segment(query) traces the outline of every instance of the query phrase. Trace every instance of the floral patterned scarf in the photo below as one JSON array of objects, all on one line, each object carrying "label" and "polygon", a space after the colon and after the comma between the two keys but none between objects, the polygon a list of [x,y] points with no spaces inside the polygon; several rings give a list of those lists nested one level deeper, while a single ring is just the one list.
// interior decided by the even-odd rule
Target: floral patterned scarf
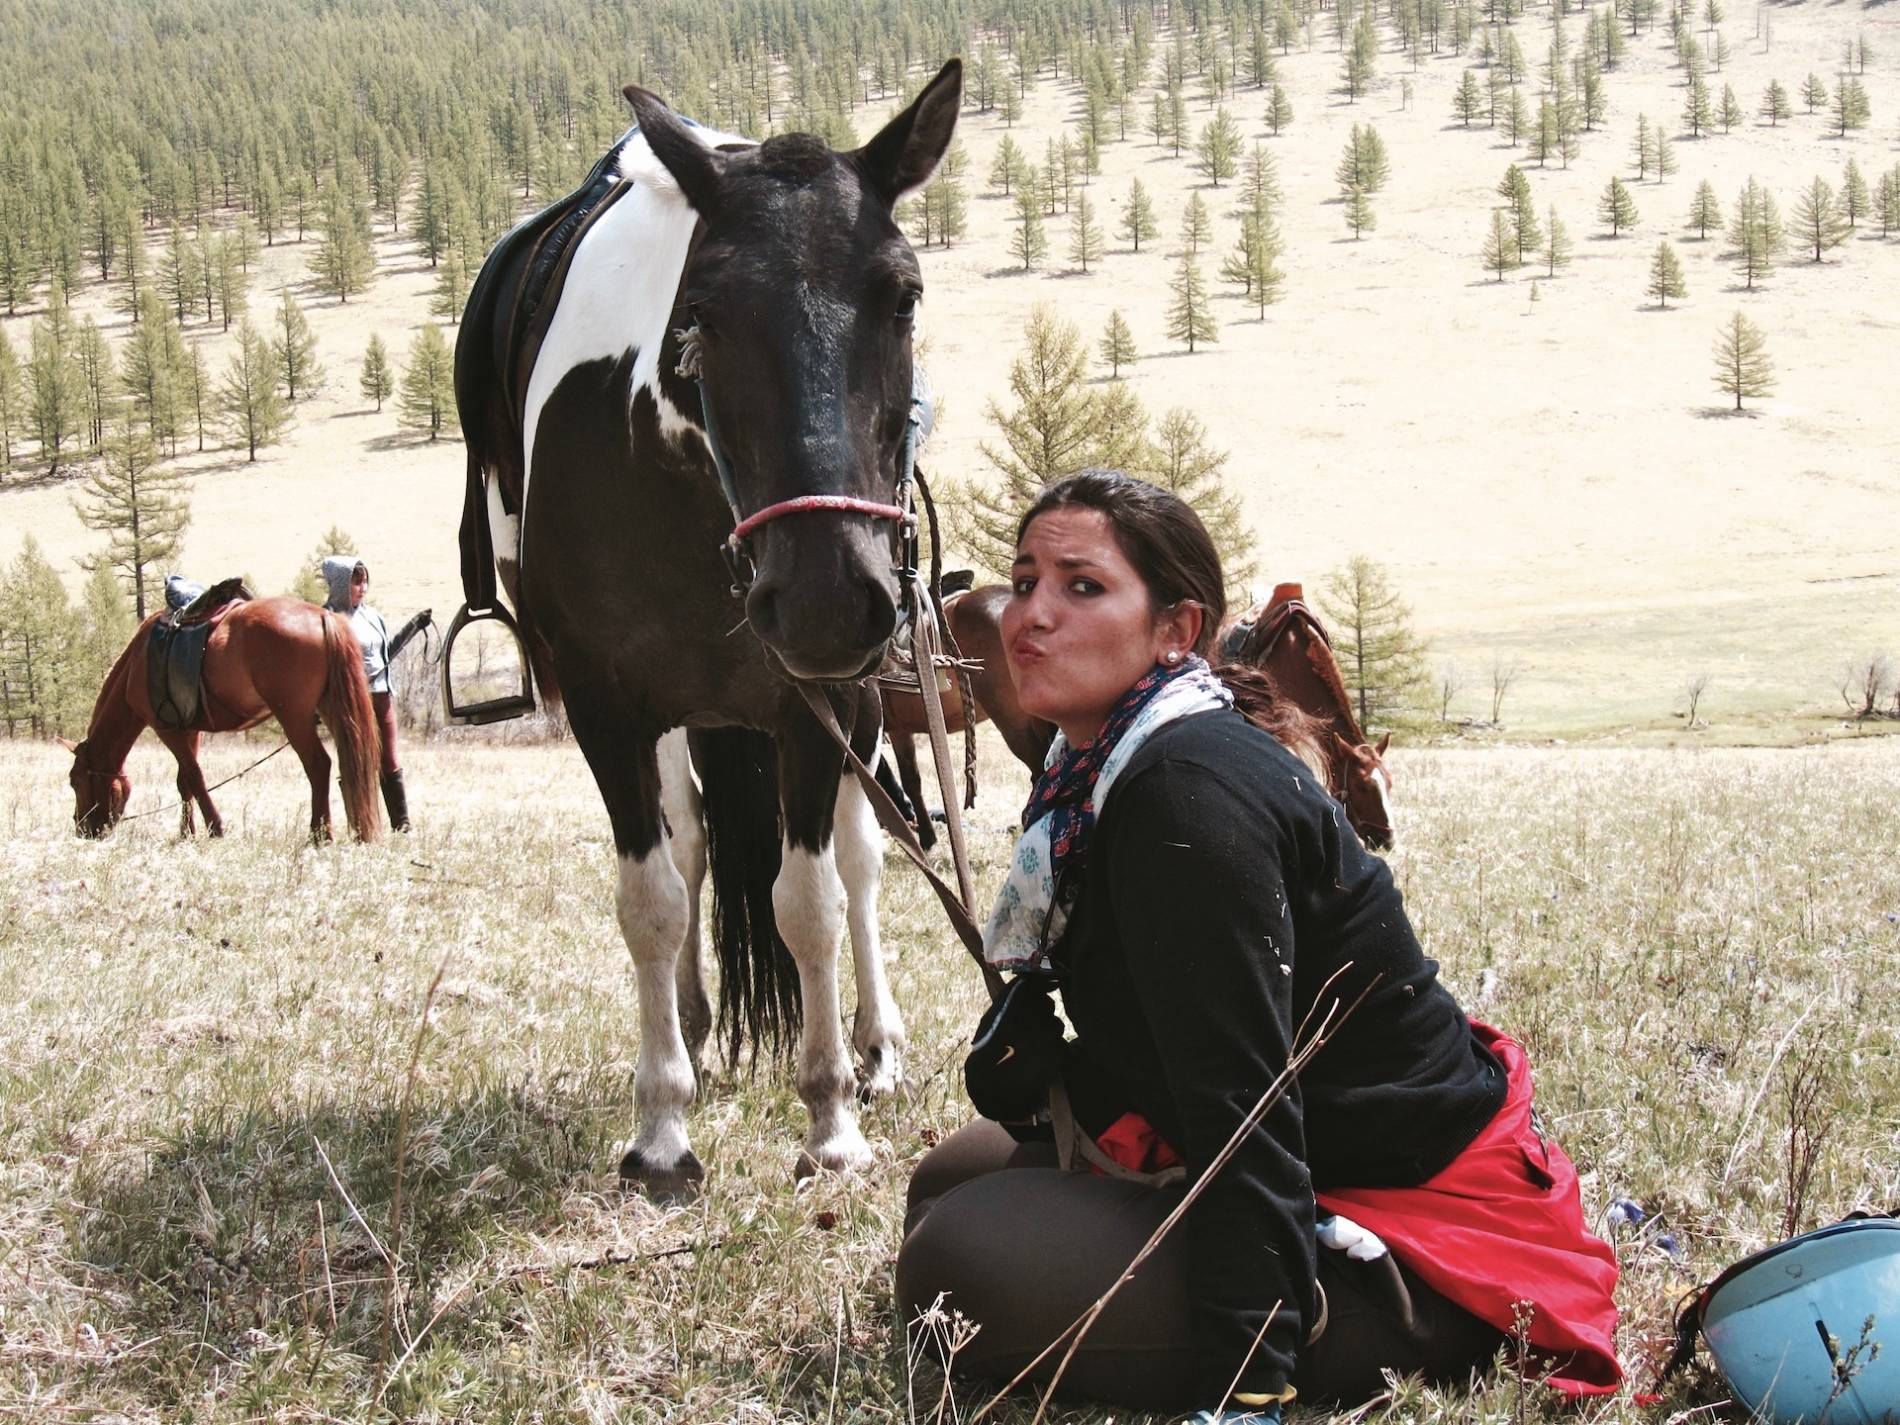
[{"label": "floral patterned scarf", "polygon": [[1142,743],[1164,724],[1198,713],[1232,706],[1232,694],[1199,656],[1191,656],[1176,668],[1157,664],[1117,701],[1094,740],[1075,750],[1058,734],[1022,815],[1024,830],[1012,856],[1005,883],[996,898],[984,936],[985,958],[1000,970],[1046,970],[1048,946],[1061,939],[1075,888],[1073,876],[1063,887],[1063,904],[1056,903],[1056,889],[1064,867],[1082,864],[1098,816],[1116,777]]}]

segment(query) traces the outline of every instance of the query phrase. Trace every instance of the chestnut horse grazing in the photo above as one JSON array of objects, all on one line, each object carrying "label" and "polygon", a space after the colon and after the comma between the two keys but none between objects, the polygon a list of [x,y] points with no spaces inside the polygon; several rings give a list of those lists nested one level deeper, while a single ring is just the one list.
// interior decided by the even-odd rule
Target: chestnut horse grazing
[{"label": "chestnut horse grazing", "polygon": [[140,734],[149,725],[177,759],[182,835],[194,834],[193,803],[201,808],[212,836],[222,835],[223,824],[210,799],[196,753],[202,733],[246,730],[274,716],[301,760],[311,784],[311,833],[319,841],[331,836],[329,797],[331,758],[317,734],[319,716],[336,742],[347,820],[358,840],[375,841],[382,835],[377,802],[378,734],[358,643],[345,618],[293,597],[271,597],[237,603],[219,612],[203,658],[203,695],[192,726],[175,730],[157,726],[148,689],[147,648],[159,614],[145,620],[115,663],[98,696],[86,738],[77,744],[61,741],[75,755],[70,780],[76,796],[75,824],[79,834],[97,837],[122,818],[131,788],[123,763]]}]

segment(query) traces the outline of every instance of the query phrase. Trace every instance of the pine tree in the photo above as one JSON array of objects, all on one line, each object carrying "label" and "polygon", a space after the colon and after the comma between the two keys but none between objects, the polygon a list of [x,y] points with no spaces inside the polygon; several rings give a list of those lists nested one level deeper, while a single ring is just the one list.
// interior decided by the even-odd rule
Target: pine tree
[{"label": "pine tree", "polygon": [[338,177],[323,190],[320,213],[321,236],[311,267],[322,289],[344,303],[367,287],[374,271],[368,218],[355,168],[345,162],[338,166]]},{"label": "pine tree", "polygon": [[1778,211],[1772,197],[1752,176],[1739,196],[1730,221],[1729,238],[1738,259],[1749,290],[1753,289],[1757,278],[1766,275],[1772,268],[1774,260],[1783,251],[1785,239]]},{"label": "pine tree", "polygon": [[1778,79],[1771,81],[1764,93],[1759,113],[1770,121],[1771,127],[1777,126],[1780,120],[1792,118],[1792,109],[1787,91]]},{"label": "pine tree", "polygon": [[30,329],[26,377],[29,414],[42,459],[48,461],[48,475],[57,473],[62,457],[71,447],[82,444],[87,414],[85,379],[78,357],[78,331],[62,291],[56,282],[50,291],[45,310]]},{"label": "pine tree", "polygon": [[269,346],[278,364],[278,378],[289,401],[294,402],[310,397],[321,387],[324,372],[315,355],[315,340],[306,318],[287,287],[282,291],[275,318],[275,333]]},{"label": "pine tree", "polygon": [[1639,219],[1635,204],[1627,186],[1617,177],[1613,175],[1599,203],[1599,220],[1610,227],[1612,238],[1618,237],[1624,229],[1635,227]]},{"label": "pine tree", "polygon": [[1828,89],[1819,76],[1810,72],[1803,85],[1802,95],[1809,114],[1813,114],[1820,105],[1828,102]]},{"label": "pine tree", "polygon": [[1023,347],[1010,365],[1009,385],[1017,404],[1007,410],[991,399],[986,414],[1001,436],[1000,444],[981,443],[982,453],[1001,477],[998,484],[973,479],[958,488],[950,505],[959,544],[986,570],[1006,580],[1014,557],[1016,526],[1021,514],[1047,483],[1099,461],[1103,399],[1087,385],[1086,352],[1080,331],[1046,302],[1033,305],[1023,331]]},{"label": "pine tree", "polygon": [[1173,299],[1169,307],[1167,332],[1171,338],[1185,342],[1190,353],[1195,351],[1197,343],[1213,343],[1219,340],[1218,326],[1214,318],[1202,274],[1195,260],[1194,250],[1190,247],[1182,251],[1176,274],[1169,284]]},{"label": "pine tree", "polygon": [[225,428],[233,443],[246,447],[249,461],[256,462],[258,448],[277,442],[290,422],[290,404],[282,390],[283,366],[268,340],[247,321],[240,327],[238,340],[219,388],[219,402]]},{"label": "pine tree", "polygon": [[142,621],[150,605],[157,606],[159,580],[165,566],[177,556],[190,515],[183,474],[161,464],[149,433],[127,413],[115,420],[106,445],[106,458],[91,468],[74,507],[85,527],[108,534],[106,552],[81,562],[89,571],[101,565],[111,568],[134,599],[137,618]]},{"label": "pine tree", "polygon": [[1119,233],[1130,241],[1135,252],[1139,252],[1143,239],[1151,240],[1158,236],[1160,231],[1152,203],[1138,177],[1131,179],[1127,198],[1124,204]]},{"label": "pine tree", "polygon": [[1270,218],[1283,197],[1278,178],[1277,163],[1262,143],[1257,141],[1247,159],[1243,173],[1243,190],[1247,213],[1263,223]]},{"label": "pine tree", "polygon": [[1272,134],[1277,137],[1290,125],[1294,118],[1294,111],[1289,96],[1281,85],[1275,84],[1272,89],[1266,112],[1266,119]]},{"label": "pine tree", "polygon": [[1188,409],[1175,406],[1158,420],[1144,477],[1188,503],[1200,517],[1220,555],[1230,604],[1240,602],[1258,567],[1253,531],[1246,521],[1239,495],[1226,486],[1223,475],[1228,453],[1212,447],[1203,423]]},{"label": "pine tree", "polygon": [[1711,97],[1706,83],[1700,74],[1694,74],[1691,79],[1685,100],[1683,121],[1693,137],[1701,137],[1704,131],[1712,127],[1714,119]]},{"label": "pine tree", "polygon": [[[83,590],[80,609],[83,632],[76,654],[78,687],[83,691],[101,687],[108,672],[138,627],[134,612],[109,563],[102,561],[93,566]],[[80,716],[86,715],[82,704]]]},{"label": "pine tree", "polygon": [[192,417],[197,437],[197,450],[201,453],[205,450],[207,430],[214,411],[215,397],[202,345],[194,343],[187,348],[185,359],[180,368],[180,392],[183,404]]},{"label": "pine tree", "polygon": [[[0,475],[13,466],[15,436],[19,433],[24,412],[23,381],[20,362],[5,329],[0,326]],[[1883,176],[1883,196],[1888,178]]]},{"label": "pine tree", "polygon": [[1795,210],[1795,228],[1803,247],[1812,249],[1814,262],[1822,262],[1825,251],[1844,242],[1848,236],[1849,226],[1830,186],[1817,176],[1798,198]]},{"label": "pine tree", "polygon": [[1099,262],[1104,253],[1104,241],[1101,226],[1095,219],[1093,205],[1085,192],[1077,196],[1072,215],[1069,257],[1086,274],[1091,262]]},{"label": "pine tree", "polygon": [[1542,241],[1529,180],[1520,168],[1513,164],[1508,166],[1497,191],[1506,201],[1516,249],[1513,266],[1521,264],[1528,253],[1536,250]]},{"label": "pine tree", "polygon": [[1317,595],[1332,632],[1334,650],[1349,690],[1355,698],[1361,726],[1369,731],[1417,700],[1424,681],[1424,644],[1412,630],[1410,609],[1399,596],[1385,567],[1364,556],[1355,556],[1327,576]]},{"label": "pine tree", "polygon": [[446,424],[457,419],[454,387],[453,356],[440,328],[431,323],[424,323],[412,344],[401,381],[400,408],[404,423],[415,428],[428,430],[431,443],[436,440]]},{"label": "pine tree", "polygon": [[1832,121],[1840,137],[1845,138],[1850,130],[1864,128],[1871,118],[1871,105],[1862,82],[1857,78],[1843,76],[1839,81],[1833,98]]},{"label": "pine tree", "polygon": [[1717,388],[1734,397],[1736,412],[1743,411],[1743,397],[1761,398],[1771,394],[1774,388],[1773,370],[1762,331],[1738,310],[1720,330],[1715,347]]},{"label": "pine tree", "polygon": [[1282,248],[1277,226],[1269,213],[1264,219],[1250,215],[1243,218],[1240,238],[1221,270],[1223,279],[1241,284],[1247,296],[1256,304],[1260,317],[1264,319],[1265,307],[1277,299],[1284,276],[1276,261]]},{"label": "pine tree", "polygon": [[1872,202],[1869,187],[1855,160],[1850,157],[1846,164],[1843,175],[1843,187],[1840,200],[1840,209],[1850,229],[1856,228],[1860,217],[1872,212]]},{"label": "pine tree", "polygon": [[1454,93],[1452,113],[1459,120],[1462,127],[1469,128],[1471,121],[1484,112],[1485,102],[1483,93],[1474,70],[1467,69]]},{"label": "pine tree", "polygon": [[375,402],[376,411],[380,413],[385,399],[394,394],[396,386],[395,376],[390,366],[386,348],[379,334],[371,333],[362,363],[359,390],[364,397]]},{"label": "pine tree", "polygon": [[1547,220],[1542,255],[1547,265],[1547,276],[1554,277],[1557,269],[1570,263],[1572,259],[1572,241],[1553,204],[1547,209]]},{"label": "pine tree", "polygon": [[0,714],[11,737],[22,721],[33,736],[84,732],[96,681],[89,686],[76,657],[84,638],[83,622],[69,604],[59,574],[45,556],[37,540],[29,532],[23,541],[21,551],[0,579]]},{"label": "pine tree", "polygon": [[1013,256],[1021,260],[1025,272],[1047,254],[1047,239],[1043,228],[1041,199],[1038,193],[1038,174],[1034,164],[1025,168],[1015,196],[1016,214],[1012,228],[1009,250]]},{"label": "pine tree", "polygon": [[1711,183],[1705,179],[1699,185],[1693,199],[1687,222],[1688,226],[1696,229],[1698,238],[1706,240],[1711,229],[1720,229],[1722,225],[1722,216],[1718,198]]},{"label": "pine tree", "polygon": [[1879,216],[1883,239],[1900,229],[1900,164],[1893,168],[1882,174],[1876,186],[1875,209]]},{"label": "pine tree", "polygon": [[1237,159],[1242,137],[1238,126],[1224,105],[1203,128],[1197,148],[1200,167],[1217,188],[1223,179],[1234,177],[1237,170]]},{"label": "pine tree", "polygon": [[1656,130],[1656,157],[1657,181],[1659,182],[1679,171],[1679,164],[1674,153],[1674,142],[1659,124]]},{"label": "pine tree", "polygon": [[1211,216],[1206,204],[1199,193],[1192,193],[1183,210],[1181,230],[1182,240],[1189,255],[1196,255],[1201,247],[1211,239],[1212,231]]},{"label": "pine tree", "polygon": [[1020,147],[1009,134],[1005,134],[998,147],[989,172],[989,183],[1005,197],[1011,196],[1015,185],[1019,183],[1027,161]]},{"label": "pine tree", "polygon": [[111,347],[94,318],[89,313],[77,327],[75,353],[82,377],[85,405],[82,440],[87,450],[98,450],[105,439],[107,415],[118,396],[119,388]]},{"label": "pine tree", "polygon": [[1497,281],[1502,282],[1507,271],[1519,265],[1518,250],[1510,219],[1503,209],[1494,209],[1491,214],[1490,227],[1483,244],[1481,255],[1486,270],[1493,272]]},{"label": "pine tree", "polygon": [[1111,367],[1111,379],[1119,379],[1121,365],[1131,365],[1139,358],[1131,330],[1119,309],[1113,309],[1110,314],[1099,348],[1102,360]]},{"label": "pine tree", "polygon": [[1743,123],[1745,116],[1732,85],[1725,84],[1722,93],[1719,118],[1725,134],[1730,133],[1735,125]]},{"label": "pine tree", "polygon": [[334,523],[326,531],[309,554],[298,567],[298,573],[285,592],[321,607],[328,599],[328,589],[321,572],[322,561],[327,556],[339,554],[353,554],[361,548],[360,543]]},{"label": "pine tree", "polygon": [[1684,299],[1687,294],[1686,282],[1678,256],[1666,239],[1659,243],[1650,266],[1647,293],[1657,299],[1660,308],[1666,309],[1668,298]]},{"label": "pine tree", "polygon": [[968,165],[967,153],[960,141],[952,145],[924,193],[934,206],[939,243],[946,248],[968,233],[968,193],[963,177]]},{"label": "pine tree", "polygon": [[1363,125],[1353,124],[1347,145],[1334,172],[1342,196],[1348,195],[1355,186],[1368,195],[1378,192],[1389,179],[1390,165],[1384,142],[1370,123]]},{"label": "pine tree", "polygon": [[1365,190],[1355,186],[1347,195],[1344,215],[1346,223],[1353,233],[1355,241],[1359,240],[1364,232],[1376,229],[1377,219]]},{"label": "pine tree", "polygon": [[177,321],[182,325],[193,308],[200,281],[196,267],[195,246],[175,224],[170,231],[169,238],[158,268],[157,281],[159,289],[173,309]]},{"label": "pine tree", "polygon": [[471,284],[468,265],[458,246],[445,250],[437,267],[429,307],[429,314],[453,325],[457,324],[466,304]]}]

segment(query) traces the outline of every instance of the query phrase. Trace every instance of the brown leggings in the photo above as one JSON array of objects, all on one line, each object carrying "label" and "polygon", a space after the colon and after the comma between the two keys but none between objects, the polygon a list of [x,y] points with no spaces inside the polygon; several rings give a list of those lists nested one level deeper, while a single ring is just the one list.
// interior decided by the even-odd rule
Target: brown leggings
[{"label": "brown leggings", "polygon": [[397,727],[391,692],[372,692],[371,698],[380,731],[380,770],[385,776],[399,773],[396,742]]},{"label": "brown leggings", "polygon": [[[953,1134],[923,1157],[910,1183],[905,1236],[895,1270],[900,1319],[911,1324],[938,1299],[983,1328],[954,1358],[957,1371],[993,1381],[1008,1380],[1107,1290],[1185,1191],[1060,1170],[1052,1144],[1018,1144],[998,1125],[979,1119]],[[1464,1380],[1488,1363],[1505,1337],[1430,1288],[1389,1256],[1366,1264],[1321,1247],[1317,1273],[1328,1304],[1325,1330],[1300,1355],[1293,1378],[1302,1402],[1358,1403],[1382,1390],[1382,1368],[1441,1382]],[[1197,1399],[1196,1356],[1190,1328],[1184,1236],[1172,1232],[1106,1309],[1064,1373],[1064,1392],[1134,1408],[1185,1411],[1217,1403]],[[1060,1353],[1053,1353],[1034,1378],[1046,1379]]]}]

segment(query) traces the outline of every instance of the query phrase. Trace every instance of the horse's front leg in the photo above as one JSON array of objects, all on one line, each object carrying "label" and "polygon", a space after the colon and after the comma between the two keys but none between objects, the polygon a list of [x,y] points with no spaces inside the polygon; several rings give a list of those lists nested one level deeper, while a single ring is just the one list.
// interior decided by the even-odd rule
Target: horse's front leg
[{"label": "horse's front leg", "polygon": [[570,723],[597,783],[613,826],[617,860],[615,907],[620,931],[634,964],[639,1009],[640,1037],[635,1075],[635,1136],[618,1165],[621,1178],[662,1196],[689,1191],[704,1178],[703,1166],[690,1148],[685,1118],[696,1084],[680,1025],[675,970],[690,918],[686,883],[675,864],[662,811],[662,776],[656,740],[629,729],[619,711],[616,692],[564,677]]},{"label": "horse's front leg", "polygon": [[223,836],[223,826],[211,802],[197,754],[202,736],[197,732],[160,731],[161,740],[173,754],[177,763],[176,789],[180,798],[181,823],[180,835],[188,838],[195,835],[194,803],[203,809],[208,830],[213,837]]},{"label": "horse's front leg", "polygon": [[784,834],[781,867],[772,892],[777,928],[796,965],[801,985],[802,1023],[796,1070],[797,1089],[810,1115],[810,1130],[795,1172],[802,1178],[821,1170],[844,1171],[868,1165],[872,1154],[857,1124],[854,1105],[856,1082],[843,1037],[838,986],[838,959],[847,916],[847,894],[834,851],[833,824],[840,793],[837,782],[838,752],[819,728],[810,723],[799,725],[798,735],[780,735],[780,779]]},{"label": "horse's front leg", "polygon": [[672,859],[684,881],[687,900],[687,922],[675,970],[675,987],[681,1031],[690,1064],[697,1075],[701,1066],[701,1057],[712,1026],[712,1011],[701,971],[700,897],[707,870],[707,843],[698,784],[694,776],[686,731],[680,728],[662,738],[657,749],[661,778],[661,805]]},{"label": "horse's front leg", "polygon": [[883,841],[873,810],[856,777],[848,771],[840,782],[835,811],[833,841],[835,859],[845,891],[857,986],[852,1042],[859,1059],[861,1095],[868,1098],[895,1092],[902,1082],[902,1056],[906,1043],[904,1026],[888,985],[878,921],[878,894],[881,880]]}]

